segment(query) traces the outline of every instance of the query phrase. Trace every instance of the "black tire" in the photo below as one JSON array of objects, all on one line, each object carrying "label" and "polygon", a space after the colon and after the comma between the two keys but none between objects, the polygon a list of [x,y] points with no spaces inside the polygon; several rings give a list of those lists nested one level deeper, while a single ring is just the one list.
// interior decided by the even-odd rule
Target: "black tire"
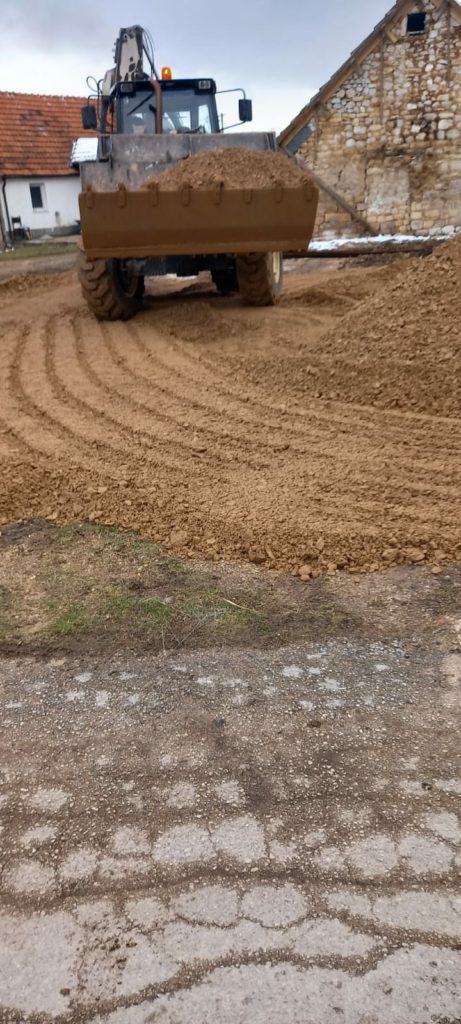
[{"label": "black tire", "polygon": [[237,274],[240,294],[246,304],[256,306],[266,306],[275,305],[281,293],[283,285],[283,257],[281,253],[252,253],[238,256],[236,260]]},{"label": "black tire", "polygon": [[78,273],[83,295],[90,309],[98,320],[126,320],[131,318],[141,309],[144,290],[144,278],[131,273],[121,260],[89,259],[82,250],[79,255]]},{"label": "black tire", "polygon": [[224,296],[228,296],[239,291],[239,284],[235,267],[230,269],[219,269],[211,271],[211,276],[214,284],[219,294]]}]

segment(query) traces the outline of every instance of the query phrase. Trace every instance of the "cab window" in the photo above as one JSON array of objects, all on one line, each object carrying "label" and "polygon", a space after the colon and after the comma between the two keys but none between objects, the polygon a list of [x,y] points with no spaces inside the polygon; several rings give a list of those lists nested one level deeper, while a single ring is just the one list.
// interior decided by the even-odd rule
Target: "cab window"
[{"label": "cab window", "polygon": [[[163,132],[168,133],[210,133],[217,131],[215,102],[212,94],[197,93],[192,89],[172,89],[163,91]],[[119,131],[125,134],[143,135],[156,133],[156,94],[152,91],[137,90],[135,95],[123,95],[121,99]]]},{"label": "cab window", "polygon": [[169,133],[212,133],[212,105],[214,97],[210,96],[198,95],[192,90],[168,90],[163,93],[164,114],[163,123],[163,131]]},{"label": "cab window", "polygon": [[146,94],[138,92],[132,96],[128,95],[121,97],[121,123],[118,129],[124,134],[134,134],[138,135],[149,134],[154,134],[156,131],[156,94],[150,91]]}]

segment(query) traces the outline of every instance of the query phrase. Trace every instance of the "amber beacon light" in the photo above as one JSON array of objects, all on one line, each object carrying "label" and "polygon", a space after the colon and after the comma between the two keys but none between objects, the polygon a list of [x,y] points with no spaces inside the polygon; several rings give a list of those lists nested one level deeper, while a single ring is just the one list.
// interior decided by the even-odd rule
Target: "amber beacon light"
[{"label": "amber beacon light", "polygon": [[166,66],[162,68],[162,80],[167,81],[172,80],[172,72],[171,67],[167,66]]}]

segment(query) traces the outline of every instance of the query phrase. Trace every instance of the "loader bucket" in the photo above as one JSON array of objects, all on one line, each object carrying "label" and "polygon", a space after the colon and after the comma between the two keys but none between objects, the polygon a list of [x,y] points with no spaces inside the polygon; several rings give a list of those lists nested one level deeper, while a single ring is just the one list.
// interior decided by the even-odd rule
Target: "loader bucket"
[{"label": "loader bucket", "polygon": [[273,149],[272,135],[242,134],[231,136],[154,136],[148,137],[114,136],[110,139],[110,158],[84,164],[82,168],[83,191],[80,196],[81,223],[84,249],[90,258],[138,258],[187,255],[280,251],[306,248],[312,236],[317,212],[318,194],[316,187],[307,182],[295,187],[285,187],[281,184],[269,188],[235,189],[218,184],[212,189],[184,187],[177,191],[167,191],[157,185],[155,178],[170,165],[199,150],[234,146],[261,149]]}]

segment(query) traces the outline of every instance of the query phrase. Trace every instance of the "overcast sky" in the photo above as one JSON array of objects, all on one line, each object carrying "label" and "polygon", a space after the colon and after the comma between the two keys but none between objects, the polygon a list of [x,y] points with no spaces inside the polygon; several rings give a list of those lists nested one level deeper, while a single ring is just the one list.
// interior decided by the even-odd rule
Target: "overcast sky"
[{"label": "overcast sky", "polygon": [[120,26],[138,23],[150,29],[155,42],[157,66],[171,64],[176,77],[213,76],[221,88],[244,87],[254,103],[254,129],[281,130],[363,39],[391,6],[391,0],[253,0],[232,0],[223,4],[217,0],[110,0],[0,0],[2,8],[3,42],[0,70],[0,89],[27,92],[86,95],[85,79],[90,74],[100,78],[112,64],[112,47]]}]

